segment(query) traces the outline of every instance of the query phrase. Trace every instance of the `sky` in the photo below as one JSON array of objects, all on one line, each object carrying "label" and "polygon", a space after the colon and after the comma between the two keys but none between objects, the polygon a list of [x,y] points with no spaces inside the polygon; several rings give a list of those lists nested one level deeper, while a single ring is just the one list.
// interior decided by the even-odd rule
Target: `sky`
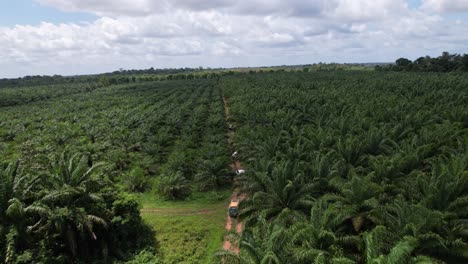
[{"label": "sky", "polygon": [[391,62],[400,57],[415,59],[421,56],[439,56],[444,50],[453,53],[468,53],[468,0],[237,0],[18,0],[12,1],[0,0],[0,79],[30,75],[69,75],[107,72],[122,69],[198,67],[232,67],[307,64],[322,62]]}]

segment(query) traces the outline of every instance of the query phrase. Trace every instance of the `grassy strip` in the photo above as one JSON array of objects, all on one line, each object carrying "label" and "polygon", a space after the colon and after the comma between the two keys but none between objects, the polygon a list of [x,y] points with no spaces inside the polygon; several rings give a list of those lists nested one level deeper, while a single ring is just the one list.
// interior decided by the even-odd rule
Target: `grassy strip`
[{"label": "grassy strip", "polygon": [[174,201],[166,200],[160,197],[157,193],[151,192],[136,195],[141,203],[144,209],[149,208],[185,208],[204,209],[208,209],[214,205],[218,205],[222,202],[224,202],[230,197],[232,192],[230,189],[220,191],[198,192],[193,193],[188,199],[181,201]]},{"label": "grassy strip", "polygon": [[[226,217],[226,210],[230,193],[226,190],[221,192],[194,193],[190,199],[182,202],[161,200],[156,196],[150,193],[138,195],[145,209],[162,209],[167,208],[171,213],[173,208],[178,212],[183,213],[184,209],[189,213],[182,215],[160,212],[142,212],[143,219],[154,228],[160,246],[159,250],[165,263],[171,264],[174,263],[186,264],[197,263],[212,263],[214,253],[221,248],[221,243],[222,237],[225,231],[224,228]],[[203,210],[203,213],[197,214],[190,214],[198,209]]]}]

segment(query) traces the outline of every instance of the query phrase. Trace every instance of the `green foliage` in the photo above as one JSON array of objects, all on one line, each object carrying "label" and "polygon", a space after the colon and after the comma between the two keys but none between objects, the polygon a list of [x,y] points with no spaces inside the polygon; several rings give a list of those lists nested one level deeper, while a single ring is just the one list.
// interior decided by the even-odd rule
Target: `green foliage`
[{"label": "green foliage", "polygon": [[[12,236],[10,245],[16,259],[24,255],[24,259],[32,258],[32,262],[60,263],[70,261],[127,259],[130,255],[144,248],[155,250],[154,235],[140,219],[137,202],[126,197],[123,191],[156,193],[161,181],[168,198],[189,200],[192,188],[215,191],[229,184],[230,177],[227,171],[229,160],[225,134],[224,113],[219,87],[214,86],[215,81],[199,80],[199,74],[193,74],[191,81],[175,81],[182,78],[176,70],[172,82],[140,83],[155,79],[139,76],[133,79],[123,73],[98,76],[104,83],[99,84],[97,79],[89,83],[78,81],[72,84],[58,84],[30,87],[1,88],[0,106],[7,106],[0,111],[1,124],[0,133],[0,171],[2,178],[9,179],[0,182],[0,201],[1,215],[0,234],[3,239],[14,228],[19,235]],[[0,259],[4,259],[6,243],[0,239]],[[7,163],[19,159],[20,167],[14,163],[7,169]],[[215,79],[219,75],[207,74],[206,78]],[[180,175],[171,178],[162,175]]]},{"label": "green foliage", "polygon": [[[468,95],[465,88],[468,84],[466,76],[454,74],[372,72],[342,72],[293,73],[263,73],[245,77],[231,76],[223,78],[222,88],[229,102],[232,120],[236,125],[234,144],[243,154],[241,159],[248,172],[236,180],[246,198],[240,205],[241,216],[245,219],[246,229],[240,239],[240,256],[225,251],[217,254],[219,259],[231,263],[380,263],[464,263],[468,261],[467,213],[468,203],[467,128],[465,122]],[[399,67],[409,67],[408,60],[399,60]]]},{"label": "green foliage", "polygon": [[126,195],[117,200],[113,200],[112,207],[113,216],[110,221],[112,225],[109,229],[114,230],[115,233],[112,239],[112,244],[113,248],[122,252],[133,252],[138,249],[145,248],[153,249],[156,245],[154,240],[154,233],[150,227],[143,222],[139,211],[140,207],[138,202],[133,196]]},{"label": "green foliage", "polygon": [[385,66],[386,67],[377,66],[375,70],[382,71],[408,71],[431,72],[451,72],[455,71],[460,72],[464,72],[468,71],[468,54],[451,54],[447,52],[443,52],[441,56],[434,58],[429,57],[431,56],[421,57],[414,61],[404,58],[400,58],[396,60],[395,65]]},{"label": "green foliage", "polygon": [[[241,255],[220,252],[219,258],[239,263],[466,263],[468,258],[467,215],[467,135],[467,76],[453,73],[446,74],[395,72],[332,71],[341,65],[314,65],[309,68],[314,74],[303,72],[304,67],[266,72],[245,69],[246,74],[203,72],[167,71],[154,82],[155,69],[133,79],[128,71],[105,75],[110,85],[99,85],[98,79],[32,87],[2,88],[0,92],[0,236],[0,260],[14,263],[49,263],[133,261],[145,262],[169,259],[175,263],[206,261],[203,256],[208,250],[171,254],[171,248],[196,250],[196,246],[210,244],[210,250],[216,248],[212,236],[220,236],[219,232],[211,233],[210,219],[195,218],[187,225],[144,214],[157,231],[159,225],[174,225],[175,229],[158,229],[165,232],[159,246],[154,239],[155,235],[142,220],[137,200],[121,191],[147,191],[154,181],[154,190],[141,195],[148,198],[158,192],[175,206],[177,199],[192,201],[198,194],[192,190],[208,191],[212,194],[230,184],[232,175],[227,169],[230,162],[221,89],[230,107],[230,120],[236,127],[233,145],[248,173],[234,179],[245,199],[239,207],[247,228],[240,238]],[[402,59],[395,70],[428,71],[444,71],[463,70],[465,58],[444,53],[439,59],[424,58],[412,63]],[[222,230],[225,208],[220,206],[219,226]],[[154,250],[162,246],[166,255],[160,256]],[[202,226],[193,226],[197,220]]]},{"label": "green foliage", "polygon": [[85,83],[67,84],[44,85],[31,88],[4,88],[0,89],[0,107],[21,105],[28,104],[34,102],[39,102],[55,98],[74,95],[74,94],[87,93],[91,92],[97,89],[99,87],[93,82],[90,83],[86,82]]},{"label": "green foliage", "polygon": [[108,78],[104,76],[100,78],[98,84],[99,82],[99,85],[104,87],[109,86],[112,84],[110,83],[109,78]]},{"label": "green foliage", "polygon": [[179,199],[184,199],[189,196],[191,192],[191,188],[189,182],[183,175],[181,172],[174,173],[162,175],[159,184],[159,193],[168,199],[174,200]]},{"label": "green foliage", "polygon": [[251,222],[260,219],[278,219],[282,221],[293,222],[301,218],[302,214],[312,203],[311,193],[315,190],[315,185],[311,183],[307,183],[301,174],[298,174],[295,167],[290,163],[285,162],[277,164],[270,163],[264,168],[268,173],[257,173],[247,174],[245,177],[249,179],[243,181],[256,181],[256,185],[245,184],[242,189],[243,192],[253,194],[250,198],[241,204],[241,217],[247,218],[247,224],[251,224]]},{"label": "green foliage", "polygon": [[125,264],[161,264],[163,263],[153,252],[146,250],[144,250],[142,251],[136,255],[134,257],[132,260],[125,262]]},{"label": "green foliage", "polygon": [[194,193],[189,202],[173,201],[165,201],[157,200],[158,204],[146,203],[145,206],[158,206],[158,211],[153,213],[150,209],[142,212],[142,216],[147,223],[153,225],[156,232],[156,238],[160,242],[159,247],[162,263],[170,264],[212,263],[212,254],[220,249],[221,238],[225,231],[224,227],[226,219],[226,200],[231,194],[227,192],[224,193],[221,200],[213,199],[214,194],[210,192],[208,193]]},{"label": "green foliage", "polygon": [[143,192],[151,188],[149,179],[148,178],[143,169],[139,167],[135,167],[128,172],[123,177],[124,184],[125,184],[128,191],[133,192]]},{"label": "green foliage", "polygon": [[[92,167],[88,167],[88,157],[84,155],[64,153],[48,162],[52,164],[39,185],[35,184],[37,180],[27,175],[22,175],[15,162],[6,169],[5,180],[11,179],[4,182],[2,194],[10,196],[7,209],[2,213],[2,225],[7,228],[7,232],[0,232],[6,243],[0,244],[6,263],[45,262],[87,261],[94,259],[122,258],[136,250],[143,248],[154,243],[151,231],[142,221],[140,217],[137,202],[121,196],[110,188],[111,184],[98,171],[100,164],[96,163]],[[135,236],[141,232],[143,235]]]}]

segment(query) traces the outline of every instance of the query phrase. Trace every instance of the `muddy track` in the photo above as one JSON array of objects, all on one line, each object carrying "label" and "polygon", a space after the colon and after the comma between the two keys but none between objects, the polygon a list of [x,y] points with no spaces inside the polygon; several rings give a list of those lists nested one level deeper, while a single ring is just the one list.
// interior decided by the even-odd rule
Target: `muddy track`
[{"label": "muddy track", "polygon": [[[234,231],[239,235],[243,232],[243,225],[239,218],[234,219],[227,215],[226,225],[225,226],[227,233]],[[229,235],[224,235],[223,248],[225,251],[229,251],[233,252],[238,255],[240,252],[238,241],[233,242]],[[227,99],[224,94],[223,90],[220,87],[225,113],[225,117],[228,126],[231,118],[229,107]],[[230,169],[233,171],[238,170],[243,168],[241,164],[238,160],[234,160],[230,165]],[[233,146],[232,145],[234,133],[232,130],[228,130],[227,134],[228,136],[228,143],[232,150]],[[235,198],[239,198],[239,200],[243,200],[244,196],[237,197],[238,190],[234,189],[231,198],[231,200]],[[235,230],[232,229],[235,221]]]}]

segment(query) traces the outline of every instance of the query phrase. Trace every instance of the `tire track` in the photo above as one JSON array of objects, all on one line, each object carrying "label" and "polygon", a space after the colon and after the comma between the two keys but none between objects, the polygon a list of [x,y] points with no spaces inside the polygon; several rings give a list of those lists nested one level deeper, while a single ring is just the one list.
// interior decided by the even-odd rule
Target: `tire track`
[{"label": "tire track", "polygon": [[[233,230],[233,219],[227,213],[227,218],[225,227],[228,234],[224,236],[223,247],[224,251],[230,251],[238,255],[239,255],[240,251],[239,245],[238,241],[232,242],[229,233],[235,231],[239,235],[241,235],[243,228],[243,224],[237,216],[236,221],[235,230]],[[230,127],[229,123],[231,119],[230,111],[227,100],[222,89],[220,87],[225,113],[225,117],[228,127]],[[243,168],[240,162],[235,158],[229,168],[233,171],[239,170]],[[227,133],[228,137],[228,143],[232,150],[233,148],[233,140],[234,132],[229,128]],[[237,197],[238,190],[234,188],[231,200],[238,198],[241,202],[244,198],[244,196]]]}]

